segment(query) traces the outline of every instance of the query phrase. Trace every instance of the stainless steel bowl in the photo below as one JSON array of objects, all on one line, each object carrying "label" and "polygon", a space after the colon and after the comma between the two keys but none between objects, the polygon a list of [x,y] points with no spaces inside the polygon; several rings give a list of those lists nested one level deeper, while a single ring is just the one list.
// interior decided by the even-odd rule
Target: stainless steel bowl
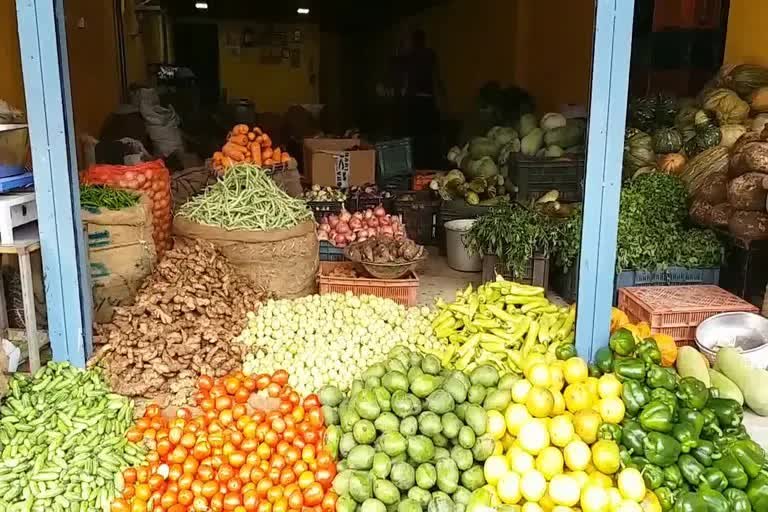
[{"label": "stainless steel bowl", "polygon": [[761,368],[768,368],[768,319],[754,313],[740,312],[730,312],[716,315],[709,318],[700,323],[696,330],[696,345],[713,362],[718,349],[722,347],[732,347],[741,351],[754,367]]}]

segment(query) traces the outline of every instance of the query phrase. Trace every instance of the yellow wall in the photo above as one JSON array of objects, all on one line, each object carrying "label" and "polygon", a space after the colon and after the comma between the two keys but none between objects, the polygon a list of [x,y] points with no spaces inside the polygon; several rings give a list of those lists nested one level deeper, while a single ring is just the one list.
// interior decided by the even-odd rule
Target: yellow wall
[{"label": "yellow wall", "polygon": [[23,83],[17,27],[15,4],[13,0],[0,0],[0,98],[6,101],[15,107],[21,109],[25,109]]},{"label": "yellow wall", "polygon": [[[303,44],[295,46],[301,49],[301,66],[293,69],[287,61],[277,65],[265,64],[261,62],[261,48],[241,48],[238,53],[231,48],[227,48],[227,34],[242,34],[243,29],[248,26],[254,29],[254,25],[235,22],[221,22],[219,26],[220,82],[230,99],[247,98],[252,100],[258,112],[285,112],[291,105],[306,103],[318,103],[318,96],[320,43],[317,28],[308,25],[278,26],[276,30],[302,30]],[[310,77],[315,74],[315,84],[310,83]]]},{"label": "yellow wall", "polygon": [[726,64],[734,64],[747,63],[768,65],[768,33],[765,29],[765,22],[768,18],[768,2],[752,0],[731,0],[726,38],[726,46],[724,60]]}]

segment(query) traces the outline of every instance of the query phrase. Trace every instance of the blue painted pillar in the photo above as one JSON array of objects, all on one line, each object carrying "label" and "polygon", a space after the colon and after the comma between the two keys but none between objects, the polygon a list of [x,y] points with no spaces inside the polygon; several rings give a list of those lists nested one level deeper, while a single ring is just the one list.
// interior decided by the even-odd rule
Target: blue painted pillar
[{"label": "blue painted pillar", "polygon": [[615,269],[619,202],[621,179],[634,6],[634,0],[597,0],[587,147],[587,161],[579,275],[578,306],[576,341],[578,353],[583,357],[591,359],[596,350],[608,342]]},{"label": "blue painted pillar", "polygon": [[63,5],[65,0],[16,0],[18,27],[32,154],[50,338],[54,359],[58,361],[68,361],[82,368],[90,352],[92,315],[86,247],[84,241],[79,206],[79,189]]}]

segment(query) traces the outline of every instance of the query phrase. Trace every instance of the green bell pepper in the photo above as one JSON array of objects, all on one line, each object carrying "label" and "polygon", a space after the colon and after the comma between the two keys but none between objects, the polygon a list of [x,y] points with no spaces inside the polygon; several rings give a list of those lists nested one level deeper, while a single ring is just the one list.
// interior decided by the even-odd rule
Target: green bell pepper
[{"label": "green bell pepper", "polygon": [[648,489],[654,490],[664,485],[665,479],[664,470],[658,466],[650,463],[647,463],[641,470],[645,483]]},{"label": "green bell pepper", "polygon": [[740,440],[735,442],[729,447],[728,452],[732,454],[744,469],[748,476],[752,479],[756,478],[760,474],[763,467],[766,463],[766,458],[765,453],[761,446],[751,440]]},{"label": "green bell pepper", "polygon": [[697,438],[701,436],[705,420],[703,415],[701,412],[686,408],[680,408],[678,415],[678,421],[681,423],[685,423],[692,426]]},{"label": "green bell pepper", "polygon": [[677,395],[683,403],[684,407],[696,410],[701,410],[706,406],[709,399],[709,392],[705,384],[694,377],[685,377],[680,380],[678,387]]},{"label": "green bell pepper", "polygon": [[613,372],[618,376],[620,380],[635,380],[640,382],[644,381],[646,374],[646,364],[641,360],[636,358],[626,357],[628,358],[614,359],[613,366]]},{"label": "green bell pepper", "polygon": [[654,493],[658,499],[662,510],[662,512],[669,512],[673,509],[675,501],[674,493],[669,488],[665,487],[660,487],[656,489],[655,488]]},{"label": "green bell pepper", "polygon": [[625,406],[628,415],[634,417],[650,402],[650,395],[648,389],[640,382],[632,380],[628,380],[623,383],[622,396]]},{"label": "green bell pepper", "polygon": [[746,492],[753,509],[756,512],[768,511],[768,476],[761,474],[752,480],[748,486]]},{"label": "green bell pepper", "polygon": [[647,338],[638,345],[636,351],[637,356],[649,365],[659,365],[662,359],[660,350],[656,342],[651,338]]},{"label": "green bell pepper", "polygon": [[594,364],[590,363],[589,365],[588,363],[588,373],[589,377],[599,378],[603,375],[603,371],[598,367]]},{"label": "green bell pepper", "polygon": [[658,466],[665,467],[675,463],[681,455],[681,448],[680,443],[671,436],[658,432],[649,432],[643,441],[644,454],[648,461]]},{"label": "green bell pepper", "polygon": [[673,508],[673,512],[708,512],[709,509],[706,501],[695,493],[689,492],[684,492],[677,496],[675,504]]},{"label": "green bell pepper", "polygon": [[692,456],[688,454],[684,454],[679,457],[677,464],[680,469],[682,475],[687,482],[693,486],[699,486],[705,467]]},{"label": "green bell pepper", "polygon": [[721,492],[725,490],[728,486],[728,481],[723,471],[713,467],[711,468],[706,468],[702,475],[703,482],[710,488],[716,491]]},{"label": "green bell pepper", "polygon": [[638,417],[640,423],[644,430],[649,431],[653,431],[666,433],[671,431],[673,427],[673,412],[669,405],[659,401],[653,401],[644,408]]},{"label": "green bell pepper", "polygon": [[682,453],[688,453],[697,446],[699,439],[696,430],[696,426],[689,423],[682,423],[675,424],[672,428],[672,435],[681,445]]},{"label": "green bell pepper", "polygon": [[744,469],[733,454],[729,452],[724,454],[720,459],[713,462],[713,466],[723,472],[727,479],[730,486],[739,489],[745,489],[749,482],[749,478]]},{"label": "green bell pepper", "polygon": [[711,440],[717,440],[722,436],[723,432],[718,423],[717,417],[711,409],[705,409],[701,411],[704,418],[704,425],[702,431],[702,437]]},{"label": "green bell pepper", "polygon": [[720,491],[703,486],[698,489],[699,496],[704,500],[708,508],[708,512],[728,511],[729,507],[728,500],[722,495]]},{"label": "green bell pepper", "polygon": [[638,455],[642,456],[644,453],[644,440],[646,436],[646,433],[638,422],[631,420],[626,420],[623,422],[622,435],[622,440],[621,442],[624,447],[631,451],[632,455]]},{"label": "green bell pepper", "polygon": [[603,372],[607,373],[613,371],[613,359],[614,361],[613,353],[609,347],[603,347],[596,352],[595,357],[595,363],[598,368]]},{"label": "green bell pepper", "polygon": [[678,400],[674,393],[666,389],[662,388],[656,388],[651,391],[651,401],[659,401],[669,405],[673,413],[673,416],[676,416],[679,408]]},{"label": "green bell pepper", "polygon": [[618,444],[622,443],[621,442],[622,436],[622,429],[619,425],[607,423],[602,423],[598,430],[598,439],[605,440],[610,440],[614,441]]},{"label": "green bell pepper", "polygon": [[752,512],[752,506],[746,493],[740,489],[730,488],[724,491],[723,495],[729,501],[730,509],[729,507],[730,512]]},{"label": "green bell pepper", "polygon": [[627,467],[632,466],[632,456],[629,450],[624,446],[620,446],[619,454],[620,456],[620,462],[622,467]]},{"label": "green bell pepper", "polygon": [[691,455],[703,465],[708,467],[713,465],[714,461],[720,459],[721,455],[713,442],[700,439],[695,448],[691,451]]},{"label": "green bell pepper", "polygon": [[679,468],[677,465],[673,464],[663,469],[665,481],[664,486],[669,488],[675,490],[681,487],[683,483],[683,478]]},{"label": "green bell pepper", "polygon": [[677,378],[675,373],[671,370],[654,364],[650,364],[647,371],[646,380],[649,387],[654,388],[663,388],[673,392],[677,387]]},{"label": "green bell pepper", "polygon": [[616,331],[610,336],[609,343],[609,348],[618,355],[625,356],[629,356],[633,354],[636,348],[637,344],[633,333],[624,327]]},{"label": "green bell pepper", "polygon": [[706,407],[714,412],[721,428],[725,429],[730,428],[737,428],[742,424],[743,416],[743,409],[741,405],[733,399],[719,398],[710,398],[706,405]]},{"label": "green bell pepper", "polygon": [[555,350],[555,355],[558,360],[567,360],[578,355],[574,344],[568,343],[560,343]]}]

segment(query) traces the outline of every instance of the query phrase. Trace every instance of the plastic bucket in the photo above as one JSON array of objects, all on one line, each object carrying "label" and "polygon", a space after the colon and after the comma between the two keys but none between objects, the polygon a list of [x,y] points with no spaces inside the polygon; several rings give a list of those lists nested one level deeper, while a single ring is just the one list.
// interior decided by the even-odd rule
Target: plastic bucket
[{"label": "plastic bucket", "polygon": [[482,260],[481,255],[477,254],[473,255],[468,251],[465,241],[465,234],[470,230],[476,219],[459,219],[451,221],[445,223],[447,262],[452,269],[465,272],[480,272],[482,269]]}]

